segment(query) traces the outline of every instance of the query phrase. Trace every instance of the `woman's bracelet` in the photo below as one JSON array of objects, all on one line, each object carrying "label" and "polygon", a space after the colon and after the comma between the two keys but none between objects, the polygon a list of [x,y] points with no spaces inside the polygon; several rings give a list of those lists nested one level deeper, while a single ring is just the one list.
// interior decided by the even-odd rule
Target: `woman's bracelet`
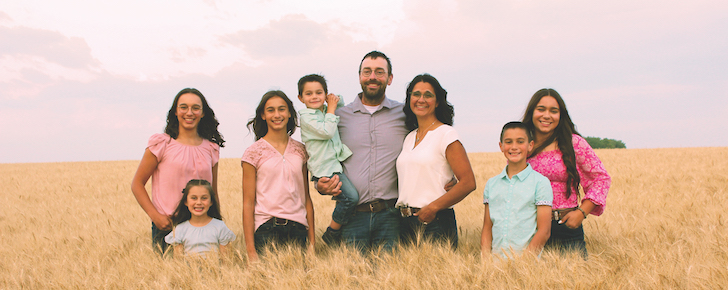
[{"label": "woman's bracelet", "polygon": [[582,210],[580,206],[577,206],[577,209],[582,212],[583,216],[584,214],[584,219],[588,218],[587,217],[587,215],[583,209]]}]

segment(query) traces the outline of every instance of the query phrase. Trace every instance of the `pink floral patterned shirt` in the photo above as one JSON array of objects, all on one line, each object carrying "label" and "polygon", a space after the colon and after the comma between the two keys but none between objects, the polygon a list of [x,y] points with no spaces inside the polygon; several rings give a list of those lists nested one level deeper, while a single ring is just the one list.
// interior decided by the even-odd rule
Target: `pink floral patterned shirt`
[{"label": "pink floral patterned shirt", "polygon": [[[591,200],[596,206],[590,214],[598,216],[603,213],[606,205],[606,199],[611,183],[611,178],[608,174],[602,163],[585,139],[578,135],[574,134],[572,140],[574,148],[576,160],[577,170],[581,180],[580,184],[583,189],[584,193],[582,200]],[[576,192],[572,186],[571,195],[567,200],[566,195],[566,183],[567,177],[566,168],[563,163],[561,151],[557,149],[552,151],[541,152],[528,159],[528,163],[538,172],[548,178],[551,182],[553,193],[553,209],[572,208],[578,206]]]}]

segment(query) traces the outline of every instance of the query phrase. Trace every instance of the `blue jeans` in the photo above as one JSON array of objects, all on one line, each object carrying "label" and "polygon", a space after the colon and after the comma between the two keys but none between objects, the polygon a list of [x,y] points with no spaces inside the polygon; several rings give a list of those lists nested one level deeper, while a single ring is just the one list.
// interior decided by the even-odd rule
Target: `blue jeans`
[{"label": "blue jeans", "polygon": [[588,256],[584,236],[583,226],[573,229],[568,228],[565,224],[559,224],[558,221],[552,221],[550,237],[543,248],[548,249],[556,249],[562,253],[572,252],[573,251],[578,253],[586,260]]},{"label": "blue jeans", "polygon": [[[341,193],[337,196],[332,197],[332,200],[336,200],[336,205],[332,215],[333,221],[339,224],[344,225],[348,224],[349,221],[354,212],[359,200],[359,196],[357,190],[345,174],[336,172],[334,175],[338,175],[342,184],[341,189]],[[312,177],[312,181],[317,182],[320,177]]]},{"label": "blue jeans", "polygon": [[[254,244],[256,251],[260,254],[266,245],[270,243],[277,243],[279,244],[290,243],[298,245],[302,248],[305,249],[308,236],[308,229],[304,225],[294,221],[271,218],[260,226],[254,233]],[[282,221],[286,221],[284,225]]]},{"label": "blue jeans", "polygon": [[418,216],[412,216],[401,219],[401,238],[403,243],[416,243],[418,234],[424,239],[429,239],[434,242],[448,242],[453,250],[457,249],[458,241],[457,225],[454,210],[452,209],[446,209],[437,212],[435,219],[426,225],[419,221]]},{"label": "blue jeans", "polygon": [[391,207],[378,212],[361,212],[355,211],[351,217],[348,224],[342,228],[342,238],[346,241],[347,245],[355,247],[363,252],[370,250],[381,245],[383,250],[391,252],[392,248],[396,245],[399,239],[400,231],[400,214],[398,209]]},{"label": "blue jeans", "polygon": [[165,238],[171,231],[165,231],[161,230],[152,222],[152,245],[154,252],[160,254],[162,257],[170,245],[166,243]]}]

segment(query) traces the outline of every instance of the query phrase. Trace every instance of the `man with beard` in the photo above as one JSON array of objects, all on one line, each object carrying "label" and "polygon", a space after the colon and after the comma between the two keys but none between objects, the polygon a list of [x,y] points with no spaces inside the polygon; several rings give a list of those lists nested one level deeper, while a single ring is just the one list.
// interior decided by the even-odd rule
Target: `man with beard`
[{"label": "man with beard", "polygon": [[[398,196],[396,160],[402,148],[404,138],[409,133],[405,126],[405,116],[403,110],[403,104],[385,97],[386,87],[391,84],[393,78],[391,64],[389,58],[379,51],[372,51],[364,56],[359,66],[359,75],[362,91],[354,101],[346,106],[336,110],[336,115],[341,118],[338,127],[342,141],[354,154],[342,162],[344,173],[356,187],[360,197],[356,210],[349,223],[342,226],[341,230],[323,237],[326,242],[330,244],[339,242],[343,238],[348,244],[363,250],[371,249],[380,245],[386,250],[390,250],[398,242],[400,213],[394,206]],[[317,184],[317,189],[321,194],[336,195],[340,193],[340,182],[335,174],[333,178],[320,178]]]}]

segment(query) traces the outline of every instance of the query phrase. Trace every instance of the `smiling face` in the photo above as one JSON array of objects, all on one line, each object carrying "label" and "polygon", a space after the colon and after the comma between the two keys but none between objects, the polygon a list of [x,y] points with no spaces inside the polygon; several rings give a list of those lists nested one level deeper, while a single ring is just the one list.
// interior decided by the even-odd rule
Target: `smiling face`
[{"label": "smiling face", "polygon": [[383,99],[387,86],[391,84],[393,76],[387,71],[388,64],[386,59],[382,57],[373,58],[367,57],[362,62],[360,67],[361,67],[359,74],[361,87],[362,87],[363,95],[366,99],[361,101],[368,105],[378,105]]},{"label": "smiling face", "polygon": [[317,82],[306,82],[303,87],[302,95],[299,95],[299,100],[305,104],[307,108],[314,109],[322,109],[326,98],[326,93],[321,83]]},{"label": "smiling face", "polygon": [[212,200],[209,191],[205,187],[201,186],[192,186],[189,190],[185,204],[189,210],[192,216],[201,217],[206,217],[209,209],[212,204]]},{"label": "smiling face", "polygon": [[513,128],[507,129],[503,132],[503,137],[499,145],[501,150],[504,154],[510,164],[520,164],[527,161],[526,160],[529,151],[533,149],[534,142],[528,140],[528,136],[525,130],[521,128]]},{"label": "smiling face", "polygon": [[187,93],[180,96],[177,103],[176,115],[179,122],[179,127],[180,131],[185,130],[197,130],[197,127],[201,119],[204,117],[203,106],[201,98],[195,94],[191,93]]},{"label": "smiling face", "polygon": [[435,114],[435,110],[439,104],[437,100],[436,94],[434,88],[430,83],[424,82],[420,82],[414,85],[411,95],[410,93],[410,108],[414,114],[418,117],[422,117]]},{"label": "smiling face", "polygon": [[275,96],[268,99],[264,107],[263,113],[261,117],[266,123],[268,127],[268,132],[280,130],[286,131],[288,122],[291,116],[286,101],[279,97]]},{"label": "smiling face", "polygon": [[[560,109],[558,103],[554,97],[548,96],[544,96],[539,101],[534,111],[532,120],[535,128],[535,133],[538,135],[550,136],[559,124],[560,116]],[[538,138],[536,139],[540,140],[542,139]]]}]

